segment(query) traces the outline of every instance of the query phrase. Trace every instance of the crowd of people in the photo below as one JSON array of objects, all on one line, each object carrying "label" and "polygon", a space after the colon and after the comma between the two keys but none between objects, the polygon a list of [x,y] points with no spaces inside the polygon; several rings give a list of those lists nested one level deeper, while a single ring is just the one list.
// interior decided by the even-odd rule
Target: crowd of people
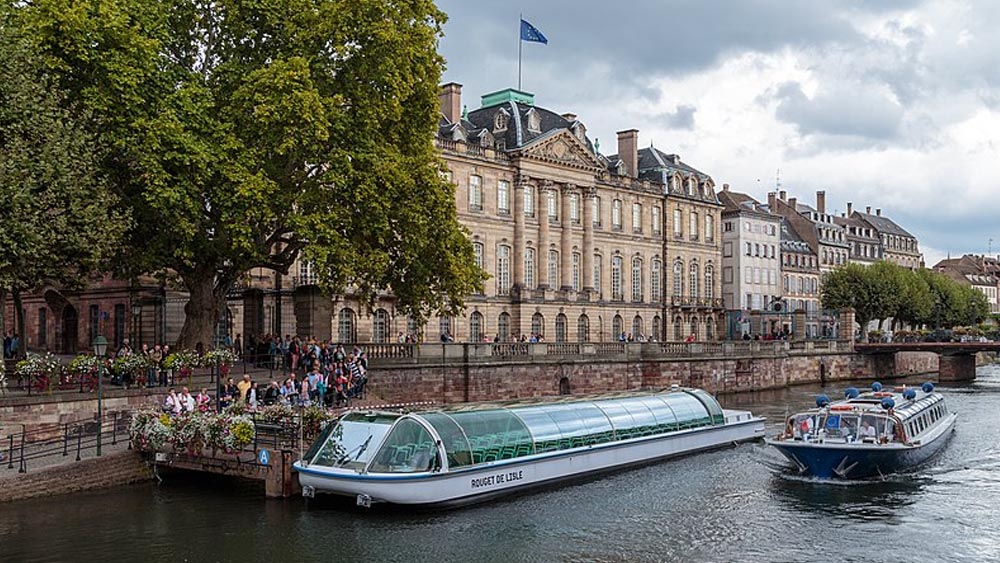
[{"label": "crowd of people", "polygon": [[19,336],[11,330],[3,335],[3,359],[12,359],[16,358],[20,349],[21,342]]}]

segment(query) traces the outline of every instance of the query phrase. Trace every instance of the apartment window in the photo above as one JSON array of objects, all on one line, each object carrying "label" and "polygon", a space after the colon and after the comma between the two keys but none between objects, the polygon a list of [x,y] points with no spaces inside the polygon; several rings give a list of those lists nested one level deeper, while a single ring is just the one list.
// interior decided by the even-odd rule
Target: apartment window
[{"label": "apartment window", "polygon": [[673,210],[673,232],[675,237],[681,237],[683,233],[682,224],[682,212],[680,208],[678,208]]},{"label": "apartment window", "polygon": [[651,300],[657,302],[661,300],[661,262],[659,258],[654,258],[651,263]]},{"label": "apartment window", "polygon": [[592,200],[592,214],[593,226],[600,227],[602,224],[601,214],[602,210],[601,205],[601,197],[595,196]]},{"label": "apartment window", "polygon": [[752,254],[752,243],[746,241],[745,246],[745,255],[747,256],[751,256]]},{"label": "apartment window", "polygon": [[535,266],[536,262],[535,257],[535,252],[534,248],[528,247],[525,248],[524,261],[524,279],[525,287],[532,288],[535,286]]},{"label": "apartment window", "polygon": [[759,258],[760,254],[760,244],[758,243],[754,243],[754,256]]},{"label": "apartment window", "polygon": [[705,279],[704,284],[704,289],[705,297],[709,299],[714,299],[714,267],[710,264],[706,266],[705,271],[704,277]]},{"label": "apartment window", "polygon": [[556,190],[549,190],[547,193],[547,207],[548,217],[550,222],[558,222],[558,196]]},{"label": "apartment window", "polygon": [[693,240],[697,240],[698,228],[698,215],[695,211],[691,211],[689,217],[689,233]]},{"label": "apartment window", "polygon": [[678,259],[673,263],[673,294],[676,296],[683,296],[683,265],[682,261]]},{"label": "apartment window", "polygon": [[612,228],[615,230],[620,230],[622,227],[622,201],[617,199],[613,200],[612,215]]},{"label": "apartment window", "polygon": [[698,298],[700,293],[699,290],[700,280],[698,264],[693,262],[689,267],[689,288],[690,296],[694,298]]},{"label": "apartment window", "polygon": [[549,287],[554,288],[560,287],[558,276],[559,270],[558,266],[559,262],[559,253],[555,250],[550,250],[548,257],[548,271]]},{"label": "apartment window", "polygon": [[653,206],[651,209],[652,230],[654,234],[661,234],[661,208],[658,206]]},{"label": "apartment window", "polygon": [[705,221],[705,241],[714,241],[714,216],[706,214]]},{"label": "apartment window", "polygon": [[593,284],[594,290],[600,293],[602,286],[601,280],[602,276],[602,258],[600,254],[595,254],[594,257]]},{"label": "apartment window", "polygon": [[497,250],[497,291],[498,295],[507,295],[510,291],[510,283],[511,279],[510,272],[510,259],[511,247],[506,245],[500,245]]},{"label": "apartment window", "polygon": [[728,221],[724,223],[724,232],[732,232],[733,230],[733,223],[729,221]]},{"label": "apartment window", "polygon": [[531,186],[525,186],[523,190],[523,204],[525,216],[533,217],[535,214],[535,197],[534,188]]},{"label": "apartment window", "polygon": [[580,272],[581,264],[581,254],[578,252],[572,252],[572,286],[573,290],[578,291],[581,289],[581,270]]},{"label": "apartment window", "polygon": [[753,279],[753,271],[752,267],[748,266],[745,269],[744,282],[747,283],[752,283]]},{"label": "apartment window", "polygon": [[506,215],[510,213],[510,186],[508,182],[502,180],[498,182],[498,192],[497,190],[498,198],[498,213]]},{"label": "apartment window", "polygon": [[613,256],[611,260],[611,268],[612,266],[611,278],[612,288],[611,288],[613,300],[623,300],[622,281],[622,265],[623,259],[619,256]]},{"label": "apartment window", "polygon": [[483,202],[482,181],[481,176],[473,175],[469,177],[469,182],[468,186],[469,190],[469,209],[473,211],[481,211],[483,207]]},{"label": "apartment window", "polygon": [[638,203],[633,203],[632,210],[632,220],[633,232],[638,233],[642,233],[642,205]]},{"label": "apartment window", "polygon": [[573,224],[580,224],[580,194],[576,193],[569,194],[570,200],[570,219]]},{"label": "apartment window", "polygon": [[475,263],[478,268],[483,269],[484,265],[484,245],[479,242],[474,242],[473,244],[475,260]]},{"label": "apartment window", "polygon": [[732,242],[725,242],[723,245],[723,257],[732,257],[733,253],[733,246]]},{"label": "apartment window", "polygon": [[642,260],[637,257],[632,260],[632,300],[638,302],[643,301],[642,272]]}]

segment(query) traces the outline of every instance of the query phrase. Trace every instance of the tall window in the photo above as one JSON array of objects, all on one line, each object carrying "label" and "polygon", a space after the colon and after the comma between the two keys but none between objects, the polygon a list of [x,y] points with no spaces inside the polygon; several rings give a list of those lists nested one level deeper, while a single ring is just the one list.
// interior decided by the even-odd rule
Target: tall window
[{"label": "tall window", "polygon": [[535,214],[535,196],[534,187],[526,185],[523,190],[523,204],[525,216],[533,217]]},{"label": "tall window", "polygon": [[498,317],[498,322],[497,327],[499,336],[501,340],[505,340],[509,339],[510,333],[510,315],[506,312],[502,312]]},{"label": "tall window", "polygon": [[581,314],[578,319],[577,333],[578,341],[581,342],[589,342],[589,317],[585,314]]},{"label": "tall window", "polygon": [[682,317],[678,316],[674,318],[673,327],[673,340],[680,341],[684,339],[682,323]]},{"label": "tall window", "polygon": [[611,260],[611,266],[612,300],[623,300],[622,281],[622,257],[618,256],[613,256]]},{"label": "tall window", "polygon": [[559,313],[556,318],[555,324],[555,328],[556,332],[555,334],[556,342],[567,342],[567,318],[563,313]]},{"label": "tall window", "polygon": [[642,260],[637,257],[632,260],[632,301],[643,301],[642,271]]},{"label": "tall window", "polygon": [[595,254],[593,263],[594,267],[593,276],[593,286],[596,292],[600,293],[602,289],[602,264],[601,262],[602,258],[600,254]]},{"label": "tall window", "polygon": [[709,316],[710,317],[706,317],[706,340],[712,341],[716,339],[716,332],[715,325],[716,327],[715,321],[713,317]]},{"label": "tall window", "polygon": [[642,205],[639,203],[633,203],[632,210],[632,220],[633,232],[638,233],[642,233]]},{"label": "tall window", "polygon": [[580,224],[580,193],[572,193],[569,195],[570,199],[570,219],[573,224]]},{"label": "tall window", "polygon": [[683,265],[682,261],[678,259],[673,263],[673,292],[674,296],[683,296]]},{"label": "tall window", "polygon": [[616,314],[613,319],[612,326],[612,335],[614,339],[619,339],[624,332],[624,323],[622,318],[620,315]]},{"label": "tall window", "polygon": [[452,317],[445,315],[440,317],[439,318],[439,331],[441,335],[446,335],[453,338],[452,321]]},{"label": "tall window", "polygon": [[481,342],[484,336],[483,329],[483,315],[477,311],[471,313],[469,320],[470,334],[470,342]]},{"label": "tall window", "polygon": [[601,199],[598,195],[592,198],[592,214],[593,226],[600,227],[602,224],[601,211],[602,213]]},{"label": "tall window", "polygon": [[652,230],[654,234],[660,234],[662,226],[661,223],[661,208],[658,206],[653,206],[651,209]]},{"label": "tall window", "polygon": [[548,274],[549,286],[552,288],[556,288],[560,287],[559,278],[559,253],[555,250],[550,250],[548,257]]},{"label": "tall window", "polygon": [[338,314],[338,338],[341,343],[351,343],[356,342],[356,335],[355,314],[351,308],[342,308]]},{"label": "tall window", "polygon": [[383,343],[388,341],[389,329],[389,313],[384,309],[379,309],[375,311],[373,321],[373,341],[379,343]]},{"label": "tall window", "polygon": [[313,262],[306,260],[299,260],[299,285],[315,285],[317,282],[316,270]]},{"label": "tall window", "polygon": [[556,190],[549,190],[547,193],[547,215],[550,222],[558,222],[558,196]]},{"label": "tall window", "polygon": [[536,265],[535,248],[527,247],[524,254],[524,279],[525,287],[530,288],[535,287],[535,263]]},{"label": "tall window", "polygon": [[633,319],[632,328],[632,332],[636,337],[644,333],[643,328],[643,320],[640,315],[636,315]]},{"label": "tall window", "polygon": [[659,258],[654,258],[651,263],[651,300],[657,302],[661,300],[661,262]]},{"label": "tall window", "polygon": [[705,220],[705,241],[714,241],[714,216],[706,213]]},{"label": "tall window", "polygon": [[697,263],[692,263],[689,267],[689,291],[691,297],[696,298],[699,296],[699,269]]},{"label": "tall window", "polygon": [[93,304],[89,306],[89,341],[92,342],[100,332],[99,323],[100,314],[98,305]]},{"label": "tall window", "polygon": [[125,304],[116,304],[114,310],[115,323],[114,328],[114,344],[115,350],[119,349],[122,345],[125,337],[126,331]]},{"label": "tall window", "polygon": [[651,336],[659,340],[662,336],[662,318],[658,315],[654,315],[652,322],[652,329]]},{"label": "tall window", "polygon": [[484,247],[483,243],[479,242],[473,242],[474,254],[475,259],[475,263],[478,268],[483,269],[484,267]]},{"label": "tall window", "polygon": [[678,208],[673,210],[673,230],[674,236],[679,238],[683,235],[682,222],[682,212],[680,208]]},{"label": "tall window", "polygon": [[697,239],[698,231],[698,215],[695,211],[691,211],[689,215],[689,234],[693,239]]},{"label": "tall window", "polygon": [[581,288],[581,254],[578,252],[572,252],[572,289],[579,292]]},{"label": "tall window", "polygon": [[39,346],[44,347],[47,345],[47,310],[45,307],[41,307],[38,311],[38,331],[37,342]]},{"label": "tall window", "polygon": [[483,207],[483,203],[482,180],[480,176],[474,175],[469,177],[469,209],[475,211],[481,211]]},{"label": "tall window", "polygon": [[613,200],[612,213],[612,228],[616,230],[620,230],[622,226],[622,201],[617,199]]},{"label": "tall window", "polygon": [[710,264],[706,265],[705,272],[705,282],[704,289],[705,297],[709,299],[714,299],[714,267]]},{"label": "tall window", "polygon": [[539,336],[544,336],[544,318],[542,314],[536,312],[532,315],[531,322],[531,334]]},{"label": "tall window", "polygon": [[497,249],[497,268],[496,272],[497,280],[497,295],[507,295],[510,291],[511,276],[510,271],[510,256],[511,250],[510,246],[504,245],[500,245]]},{"label": "tall window", "polygon": [[498,213],[503,214],[510,214],[510,187],[509,182],[502,180],[498,182],[498,188],[497,192],[498,196]]}]

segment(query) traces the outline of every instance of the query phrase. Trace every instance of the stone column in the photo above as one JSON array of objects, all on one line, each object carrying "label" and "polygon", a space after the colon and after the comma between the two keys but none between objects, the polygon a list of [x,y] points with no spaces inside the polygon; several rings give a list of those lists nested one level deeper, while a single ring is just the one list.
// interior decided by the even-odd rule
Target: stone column
[{"label": "stone column", "polygon": [[553,189],[551,183],[547,181],[543,183],[536,183],[536,188],[538,199],[536,210],[539,223],[538,246],[536,254],[536,258],[538,263],[538,272],[539,288],[550,289],[551,285],[548,274],[549,236],[548,195],[550,189]]},{"label": "stone column", "polygon": [[571,209],[571,194],[575,192],[575,187],[569,184],[564,184],[562,189],[561,198],[561,212],[560,223],[562,227],[560,256],[561,262],[560,266],[561,290],[566,291],[572,290],[572,223],[570,215]]},{"label": "stone column", "polygon": [[524,286],[524,278],[525,274],[524,265],[525,238],[524,235],[524,191],[527,178],[521,177],[516,180],[514,185],[512,210],[514,227],[513,240],[514,245],[513,256],[513,286],[517,294]]},{"label": "stone column", "polygon": [[585,292],[594,292],[593,275],[593,256],[594,252],[593,239],[593,200],[595,196],[594,190],[585,188],[581,198],[583,227],[584,231],[583,237],[582,278],[582,286]]},{"label": "stone column", "polygon": [[855,310],[852,308],[844,308],[839,311],[839,328],[838,339],[849,343],[849,351],[854,351],[854,340]]}]

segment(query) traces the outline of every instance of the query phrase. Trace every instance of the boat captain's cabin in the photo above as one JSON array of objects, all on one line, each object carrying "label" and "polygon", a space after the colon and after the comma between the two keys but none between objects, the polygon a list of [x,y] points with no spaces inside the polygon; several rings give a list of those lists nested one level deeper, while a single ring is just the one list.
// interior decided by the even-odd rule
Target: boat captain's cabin
[{"label": "boat captain's cabin", "polygon": [[896,439],[896,421],[885,415],[872,412],[844,411],[811,412],[794,415],[788,419],[788,432],[794,440],[814,441],[812,440],[876,443],[888,443]]}]

